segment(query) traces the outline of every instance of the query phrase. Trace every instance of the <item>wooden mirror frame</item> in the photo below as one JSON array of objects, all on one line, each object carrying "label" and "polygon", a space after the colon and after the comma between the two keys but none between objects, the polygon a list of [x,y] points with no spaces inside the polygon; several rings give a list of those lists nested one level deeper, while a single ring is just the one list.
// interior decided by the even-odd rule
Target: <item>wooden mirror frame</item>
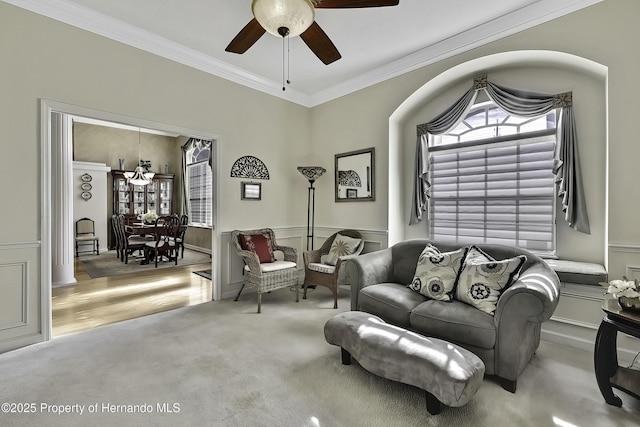
[{"label": "wooden mirror frame", "polygon": [[[368,201],[375,201],[375,147],[338,154],[335,155],[335,202],[341,202]],[[345,181],[349,181],[354,185],[345,185]]]}]

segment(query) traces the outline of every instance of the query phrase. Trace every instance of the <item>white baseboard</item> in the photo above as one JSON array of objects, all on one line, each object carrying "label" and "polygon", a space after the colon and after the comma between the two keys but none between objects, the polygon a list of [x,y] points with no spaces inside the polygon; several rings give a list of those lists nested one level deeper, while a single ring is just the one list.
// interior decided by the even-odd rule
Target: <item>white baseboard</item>
[{"label": "white baseboard", "polygon": [[192,245],[185,243],[185,248],[188,249],[203,253],[209,254],[210,255],[212,254],[212,250],[207,248],[204,248]]},{"label": "white baseboard", "polygon": [[0,341],[0,353],[2,353],[24,347],[34,344],[39,343],[44,341],[43,335],[40,333],[34,333],[26,335],[8,339]]},{"label": "white baseboard", "polygon": [[[550,342],[586,351],[593,353],[595,345],[595,333],[596,328],[589,324],[580,324],[580,322],[568,321],[564,319],[553,318],[542,325],[541,335],[541,339]],[[618,358],[621,365],[630,364],[636,356],[640,350],[635,348],[638,340],[625,334],[619,333],[617,352]],[[563,332],[553,327],[560,325],[567,327],[573,332],[571,333]],[[588,335],[593,335],[594,338],[581,337],[580,335],[586,333]]]}]

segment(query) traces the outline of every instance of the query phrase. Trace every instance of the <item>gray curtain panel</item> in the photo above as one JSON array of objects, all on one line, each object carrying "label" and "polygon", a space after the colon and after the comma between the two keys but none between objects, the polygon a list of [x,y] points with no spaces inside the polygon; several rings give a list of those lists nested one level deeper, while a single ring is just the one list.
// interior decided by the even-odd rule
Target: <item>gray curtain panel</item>
[{"label": "gray curtain panel", "polygon": [[429,163],[428,154],[428,135],[419,135],[417,139],[414,169],[414,196],[412,200],[412,206],[410,222],[411,226],[423,220],[423,216],[428,206],[429,190],[431,186],[428,180],[428,167]]},{"label": "gray curtain panel", "polygon": [[474,79],[474,86],[455,103],[432,121],[418,126],[418,140],[417,144],[413,201],[410,224],[414,224],[422,220],[428,204],[428,191],[424,192],[424,186],[430,187],[427,180],[429,163],[428,158],[428,146],[422,147],[427,133],[434,134],[445,133],[455,126],[474,102],[478,90],[485,90],[488,96],[500,107],[511,114],[527,117],[533,117],[548,113],[557,107],[561,109],[554,163],[554,173],[558,187],[558,195],[562,200],[562,207],[566,220],[571,228],[586,234],[590,234],[590,229],[579,163],[577,135],[572,105],[572,96],[571,92],[555,95],[547,95],[506,88],[487,81],[485,76]]}]

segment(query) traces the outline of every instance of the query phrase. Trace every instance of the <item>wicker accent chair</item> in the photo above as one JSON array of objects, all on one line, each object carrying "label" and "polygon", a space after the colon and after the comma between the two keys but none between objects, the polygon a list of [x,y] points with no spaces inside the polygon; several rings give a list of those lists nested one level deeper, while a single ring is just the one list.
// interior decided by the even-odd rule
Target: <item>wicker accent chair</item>
[{"label": "wicker accent chair", "polygon": [[[265,228],[263,229],[239,231],[241,230],[234,230],[231,234],[231,239],[235,247],[238,254],[243,260],[245,264],[243,271],[244,278],[242,286],[235,299],[237,301],[246,285],[256,288],[258,296],[258,307],[257,312],[261,314],[261,297],[262,293],[269,292],[276,289],[287,287],[294,287],[296,292],[296,302],[299,302],[298,285],[297,254],[297,250],[292,247],[283,246],[276,244],[275,235],[272,229]],[[276,259],[272,262],[260,262],[260,259],[256,251],[244,248],[241,240],[248,236],[256,236],[254,235],[265,236],[266,241],[270,241],[272,251],[281,251],[284,255],[284,259],[280,260]]]},{"label": "wicker accent chair", "polygon": [[[364,241],[360,232],[349,229],[345,229],[331,235],[318,250],[304,252],[303,255],[305,270],[303,299],[306,299],[308,287],[316,285],[327,287],[332,291],[334,299],[334,309],[338,309],[337,298],[339,285],[347,283],[346,268],[341,268],[342,264],[347,261],[349,257],[356,256],[362,252],[364,245]],[[336,266],[323,262],[330,251],[335,239],[338,234],[348,237],[361,240],[360,244],[351,255],[343,256],[339,257],[335,265]]]}]

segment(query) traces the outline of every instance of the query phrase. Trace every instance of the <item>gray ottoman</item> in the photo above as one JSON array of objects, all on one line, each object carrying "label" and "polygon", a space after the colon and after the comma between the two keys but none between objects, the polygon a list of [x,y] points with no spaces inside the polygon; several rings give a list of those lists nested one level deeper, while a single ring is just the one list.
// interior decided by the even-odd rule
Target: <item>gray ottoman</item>
[{"label": "gray ottoman", "polygon": [[324,328],[325,337],[328,343],[342,347],[342,364],[349,365],[352,356],[368,371],[384,378],[415,386],[426,391],[426,403],[428,412],[434,415],[440,413],[443,405],[457,407],[465,405],[475,394],[482,384],[485,367],[481,359],[469,351],[446,341],[423,336],[386,323],[378,317],[364,312],[352,311],[339,314],[327,321]]}]

